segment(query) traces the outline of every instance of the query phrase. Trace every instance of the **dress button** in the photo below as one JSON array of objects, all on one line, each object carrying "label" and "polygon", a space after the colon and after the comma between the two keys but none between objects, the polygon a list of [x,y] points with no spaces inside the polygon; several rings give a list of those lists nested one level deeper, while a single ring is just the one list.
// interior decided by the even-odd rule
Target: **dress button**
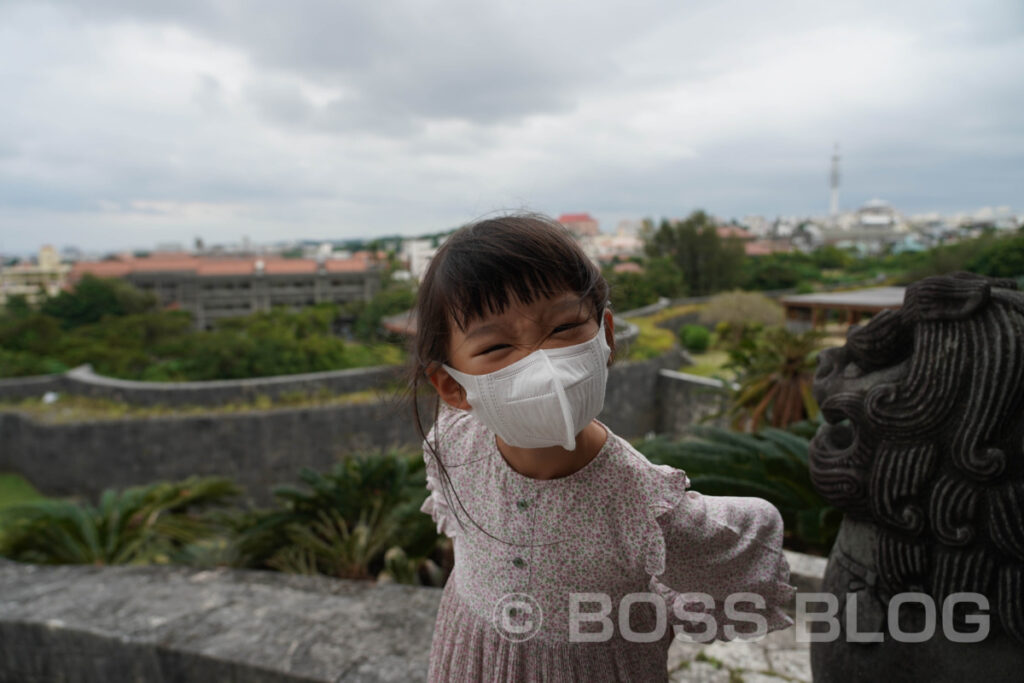
[{"label": "dress button", "polygon": [[512,560],[512,564],[518,568],[522,568],[525,564],[525,559],[524,561],[521,557],[517,557]]},{"label": "dress button", "polygon": [[525,510],[529,505],[528,501],[526,500],[521,500],[517,501],[517,507],[521,510]]}]

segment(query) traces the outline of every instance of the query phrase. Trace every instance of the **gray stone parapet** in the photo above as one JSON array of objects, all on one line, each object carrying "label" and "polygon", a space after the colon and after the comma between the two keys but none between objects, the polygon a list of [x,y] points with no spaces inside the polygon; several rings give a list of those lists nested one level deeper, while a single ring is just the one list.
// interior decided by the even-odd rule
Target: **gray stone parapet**
[{"label": "gray stone parapet", "polygon": [[[45,566],[0,560],[0,683],[37,683],[57,681],[92,683],[199,681],[277,683],[421,681],[426,679],[434,622],[441,597],[440,589],[224,568],[209,570],[170,566]],[[810,682],[808,644],[792,627],[759,640],[696,644],[673,641],[668,666],[670,681]],[[820,587],[823,559],[787,552],[792,569],[791,582],[803,591]]]},{"label": "gray stone parapet", "polygon": [[203,570],[166,566],[108,567],[31,565],[0,560],[0,683],[67,681],[90,683],[197,681],[276,683],[421,681],[426,678],[433,627],[441,590],[248,570]]}]

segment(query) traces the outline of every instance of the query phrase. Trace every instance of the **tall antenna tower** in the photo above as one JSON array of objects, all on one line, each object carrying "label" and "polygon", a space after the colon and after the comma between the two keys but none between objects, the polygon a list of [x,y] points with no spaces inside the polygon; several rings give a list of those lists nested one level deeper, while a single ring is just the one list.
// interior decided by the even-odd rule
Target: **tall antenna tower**
[{"label": "tall antenna tower", "polygon": [[840,160],[838,143],[835,143],[833,154],[831,160],[830,185],[830,215],[833,225],[837,221],[839,210],[838,196],[839,190],[839,182],[840,178],[839,167]]}]

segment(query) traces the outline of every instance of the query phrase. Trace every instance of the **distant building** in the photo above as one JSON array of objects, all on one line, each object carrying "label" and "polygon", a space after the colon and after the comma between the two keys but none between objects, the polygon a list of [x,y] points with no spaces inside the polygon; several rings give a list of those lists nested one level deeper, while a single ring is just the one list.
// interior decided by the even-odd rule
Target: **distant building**
[{"label": "distant building", "polygon": [[858,227],[870,229],[887,228],[894,231],[903,229],[903,220],[889,203],[880,199],[871,199],[856,211]]},{"label": "distant building", "polygon": [[776,253],[789,253],[794,250],[790,242],[786,240],[752,240],[744,243],[744,248],[746,256],[764,256]]},{"label": "distant building", "polygon": [[720,239],[737,239],[745,242],[754,240],[755,236],[745,229],[741,227],[733,225],[720,225],[715,229]]},{"label": "distant building", "polygon": [[642,274],[644,271],[643,267],[639,264],[635,262],[621,262],[623,263],[618,263],[613,266],[613,272],[618,273],[627,273]]},{"label": "distant building", "polygon": [[580,213],[576,214],[564,214],[559,217],[557,221],[579,237],[596,236],[600,233],[598,221],[589,215],[589,213]]},{"label": "distant building", "polygon": [[192,314],[197,329],[210,329],[217,319],[247,315],[280,306],[296,309],[324,302],[341,303],[370,300],[380,288],[381,268],[375,256],[362,251],[347,259],[325,259],[321,260],[273,258],[205,258],[178,254],[168,257],[159,254],[148,258],[122,258],[118,260],[75,263],[68,277],[68,284],[72,286],[87,273],[100,277],[120,277],[142,290],[153,293],[162,306],[179,308]]},{"label": "distant building", "polygon": [[399,258],[408,264],[408,270],[414,280],[419,281],[425,273],[440,244],[444,241],[441,237],[434,239],[408,239],[402,242]]},{"label": "distant building", "polygon": [[845,325],[857,324],[863,316],[874,315],[884,310],[901,308],[903,302],[905,289],[901,287],[878,287],[849,291],[798,295],[783,297],[780,301],[784,308],[788,327],[794,331],[803,331],[807,329],[825,327],[830,312],[843,314]]},{"label": "distant building", "polygon": [[642,255],[644,247],[643,241],[635,235],[625,234],[608,235],[600,234],[595,236],[583,237],[578,240],[585,253],[593,260],[600,264],[619,260],[623,260]]},{"label": "distant building", "polygon": [[72,267],[62,263],[54,247],[46,245],[39,250],[36,263],[21,263],[7,267],[0,266],[0,305],[5,305],[10,296],[22,295],[31,305],[38,305],[45,297],[57,295],[63,286]]}]

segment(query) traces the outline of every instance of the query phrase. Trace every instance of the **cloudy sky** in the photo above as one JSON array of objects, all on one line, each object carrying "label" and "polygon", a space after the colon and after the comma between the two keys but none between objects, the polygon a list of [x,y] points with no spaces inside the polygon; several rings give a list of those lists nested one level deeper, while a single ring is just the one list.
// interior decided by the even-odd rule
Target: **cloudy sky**
[{"label": "cloudy sky", "polygon": [[0,253],[34,251],[42,242],[92,249],[152,246],[161,242],[225,242],[411,234],[442,230],[495,210],[526,208],[552,213],[590,211],[610,231],[621,218],[684,215],[698,206],[722,217],[824,214],[828,206],[828,163],[836,141],[842,153],[841,208],[880,196],[908,213],[970,211],[989,205],[1024,211],[1024,9],[1021,0],[685,1],[318,0],[286,2],[259,0],[81,0],[76,2],[0,0]]}]

